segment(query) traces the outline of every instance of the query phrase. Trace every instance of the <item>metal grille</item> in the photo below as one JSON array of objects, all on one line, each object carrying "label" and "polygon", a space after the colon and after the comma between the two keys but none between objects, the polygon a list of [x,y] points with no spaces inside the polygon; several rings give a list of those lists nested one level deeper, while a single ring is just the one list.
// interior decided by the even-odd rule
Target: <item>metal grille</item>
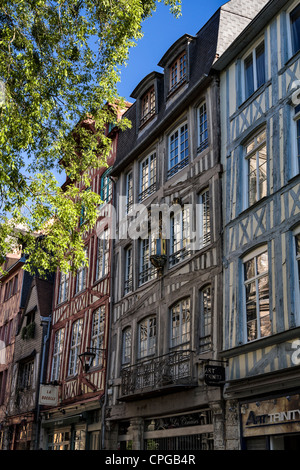
[{"label": "metal grille", "polygon": [[206,433],[204,434],[200,434],[179,436],[162,438],[144,440],[144,450],[160,450],[162,451],[167,450],[207,450],[213,450],[214,448],[213,433]]}]

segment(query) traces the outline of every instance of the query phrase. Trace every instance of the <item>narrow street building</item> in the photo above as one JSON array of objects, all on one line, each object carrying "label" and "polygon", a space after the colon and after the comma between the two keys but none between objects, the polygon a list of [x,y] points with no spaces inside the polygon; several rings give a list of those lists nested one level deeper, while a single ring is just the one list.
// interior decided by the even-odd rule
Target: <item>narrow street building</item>
[{"label": "narrow street building", "polygon": [[0,450],[8,450],[12,448],[12,441],[14,428],[9,416],[9,401],[13,376],[15,337],[18,330],[31,282],[32,276],[27,272],[22,269],[26,260],[19,251],[6,256],[4,267],[5,272],[0,279]]},{"label": "narrow street building", "polygon": [[222,206],[220,150],[219,145],[219,74],[211,71],[212,65],[264,5],[265,1],[254,2],[231,0],[221,7],[194,37],[185,33],[166,51],[159,64],[163,71],[149,73],[137,86],[131,96],[136,100],[126,114],[132,123],[132,128],[120,133],[116,161],[112,172],[115,182],[115,197],[117,228],[113,253],[114,273],[111,294],[114,305],[111,319],[109,369],[107,396],[105,449],[187,450],[224,449],[224,415],[222,391],[223,367],[219,353],[222,347]]},{"label": "narrow street building", "polygon": [[7,410],[10,427],[10,450],[38,450],[40,426],[39,416],[40,406],[40,387],[44,382],[50,330],[53,288],[53,280],[45,280],[34,276],[29,290],[24,309],[21,315],[15,337],[15,342],[12,371],[11,386]]},{"label": "narrow street building", "polygon": [[107,162],[108,167],[93,170],[91,188],[95,192],[101,195],[103,203],[99,209],[99,217],[93,230],[85,231],[84,240],[86,252],[89,263],[88,267],[83,266],[75,276],[71,274],[58,273],[56,280],[54,292],[51,336],[46,384],[57,388],[58,401],[52,406],[44,406],[42,410],[42,429],[40,447],[49,450],[99,450],[102,446],[102,415],[105,390],[110,302],[111,251],[109,208],[112,202],[112,183],[109,174],[115,160],[118,132],[116,127],[107,126],[106,132],[112,140],[111,152]]},{"label": "narrow street building", "polygon": [[226,401],[226,445],[228,449],[298,449],[300,440],[299,416],[300,402],[299,356],[300,320],[299,280],[300,276],[300,175],[299,146],[300,130],[299,95],[300,73],[300,1],[271,0],[216,63],[214,68],[220,72],[221,120],[223,178],[224,264],[224,313],[223,330],[224,350],[222,357],[228,361],[224,397]]}]

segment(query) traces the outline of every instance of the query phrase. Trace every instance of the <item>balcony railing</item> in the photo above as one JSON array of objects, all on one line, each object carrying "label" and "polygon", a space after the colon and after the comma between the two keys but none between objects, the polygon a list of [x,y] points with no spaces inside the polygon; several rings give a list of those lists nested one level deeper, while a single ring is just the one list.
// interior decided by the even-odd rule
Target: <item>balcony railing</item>
[{"label": "balcony railing", "polygon": [[191,387],[196,386],[196,381],[194,377],[194,355],[193,351],[187,350],[177,350],[165,355],[149,359],[138,363],[133,366],[124,368],[121,372],[121,395],[120,400],[127,400],[135,398],[139,395],[143,397],[146,394],[152,394],[156,392],[168,392],[180,387]]}]

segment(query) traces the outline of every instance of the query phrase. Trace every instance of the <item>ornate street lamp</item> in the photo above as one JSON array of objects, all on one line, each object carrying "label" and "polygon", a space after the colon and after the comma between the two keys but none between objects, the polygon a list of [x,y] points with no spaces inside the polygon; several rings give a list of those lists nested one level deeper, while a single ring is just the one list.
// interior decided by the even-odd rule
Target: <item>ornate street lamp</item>
[{"label": "ornate street lamp", "polygon": [[[85,372],[87,373],[92,365],[93,361],[97,355],[97,351],[101,351],[103,356],[105,351],[104,349],[94,348],[88,348],[87,350],[78,356]],[[103,361],[103,357],[102,355],[102,359]]]}]

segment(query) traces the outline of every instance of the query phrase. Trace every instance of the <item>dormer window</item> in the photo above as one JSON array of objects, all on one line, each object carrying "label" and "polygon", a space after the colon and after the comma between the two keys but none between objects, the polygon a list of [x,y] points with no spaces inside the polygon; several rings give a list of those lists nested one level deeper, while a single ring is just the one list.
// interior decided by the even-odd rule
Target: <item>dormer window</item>
[{"label": "dormer window", "polygon": [[140,124],[141,126],[145,124],[155,113],[155,93],[154,86],[152,86],[143,96],[141,100],[141,117]]},{"label": "dormer window", "polygon": [[172,91],[182,84],[186,79],[187,68],[186,53],[187,52],[183,52],[183,53],[179,55],[170,67],[170,91]]}]

